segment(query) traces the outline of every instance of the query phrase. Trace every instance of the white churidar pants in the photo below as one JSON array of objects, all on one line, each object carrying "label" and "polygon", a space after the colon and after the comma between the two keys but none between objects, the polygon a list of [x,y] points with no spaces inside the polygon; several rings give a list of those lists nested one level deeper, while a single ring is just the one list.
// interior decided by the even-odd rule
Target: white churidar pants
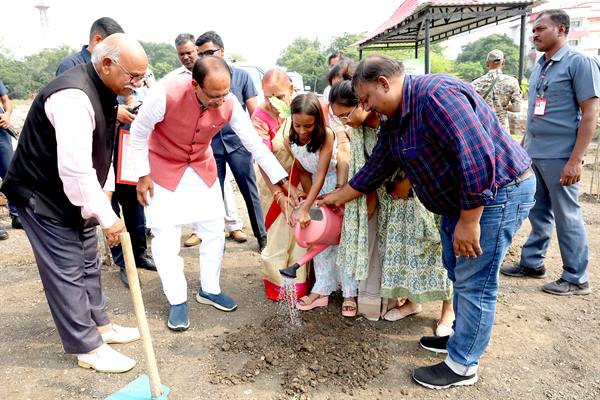
[{"label": "white churidar pants", "polygon": [[221,293],[219,281],[225,241],[223,233],[224,227],[224,207],[218,178],[210,188],[194,170],[188,167],[175,191],[172,192],[154,183],[154,197],[150,199],[148,211],[151,229],[154,236],[152,240],[152,252],[167,300],[173,306],[187,301],[187,284],[185,276],[183,258],[179,255],[181,248],[181,226],[185,224],[193,224],[202,240],[199,250],[200,274],[200,283],[203,291],[213,294]]}]

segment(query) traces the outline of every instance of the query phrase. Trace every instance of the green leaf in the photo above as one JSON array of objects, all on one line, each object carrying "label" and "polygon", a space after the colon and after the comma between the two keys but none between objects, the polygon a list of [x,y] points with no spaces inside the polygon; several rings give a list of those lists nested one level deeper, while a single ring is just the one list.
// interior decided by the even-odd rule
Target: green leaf
[{"label": "green leaf", "polygon": [[287,118],[291,116],[290,106],[285,103],[285,102],[274,96],[272,96],[268,99],[271,104],[279,113],[279,117],[282,118]]}]

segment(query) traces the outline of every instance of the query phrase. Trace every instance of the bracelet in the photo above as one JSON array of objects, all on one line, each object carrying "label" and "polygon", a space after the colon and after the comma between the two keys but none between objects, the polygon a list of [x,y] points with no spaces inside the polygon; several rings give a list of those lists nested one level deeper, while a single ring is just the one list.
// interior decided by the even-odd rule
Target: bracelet
[{"label": "bracelet", "polygon": [[341,184],[339,184],[339,183],[335,185],[335,189],[338,189],[343,187],[345,185]]},{"label": "bracelet", "polygon": [[277,202],[279,201],[282,196],[284,196],[284,193],[280,190],[278,190],[273,193],[273,199]]}]

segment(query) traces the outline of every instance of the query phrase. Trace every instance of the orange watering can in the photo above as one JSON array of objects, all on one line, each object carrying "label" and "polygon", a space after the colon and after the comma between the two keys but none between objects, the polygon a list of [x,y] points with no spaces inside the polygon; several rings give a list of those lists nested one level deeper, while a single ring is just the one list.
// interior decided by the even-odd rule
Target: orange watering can
[{"label": "orange watering can", "polygon": [[339,244],[341,233],[344,213],[342,208],[333,209],[326,206],[319,207],[311,207],[309,213],[311,220],[310,224],[305,228],[301,228],[298,222],[294,227],[294,231],[297,243],[302,247],[311,249],[295,263],[288,267],[280,270],[280,274],[286,277],[296,278],[296,270],[309,261],[315,256],[330,246]]}]

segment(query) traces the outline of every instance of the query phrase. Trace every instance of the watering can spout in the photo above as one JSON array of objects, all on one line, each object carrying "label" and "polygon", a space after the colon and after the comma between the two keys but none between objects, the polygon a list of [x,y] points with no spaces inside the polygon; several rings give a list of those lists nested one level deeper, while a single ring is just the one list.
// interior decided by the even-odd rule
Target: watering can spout
[{"label": "watering can spout", "polygon": [[300,264],[296,263],[295,263],[290,266],[284,269],[280,269],[280,273],[282,276],[294,279],[297,277],[296,273],[299,268],[300,268]]}]

